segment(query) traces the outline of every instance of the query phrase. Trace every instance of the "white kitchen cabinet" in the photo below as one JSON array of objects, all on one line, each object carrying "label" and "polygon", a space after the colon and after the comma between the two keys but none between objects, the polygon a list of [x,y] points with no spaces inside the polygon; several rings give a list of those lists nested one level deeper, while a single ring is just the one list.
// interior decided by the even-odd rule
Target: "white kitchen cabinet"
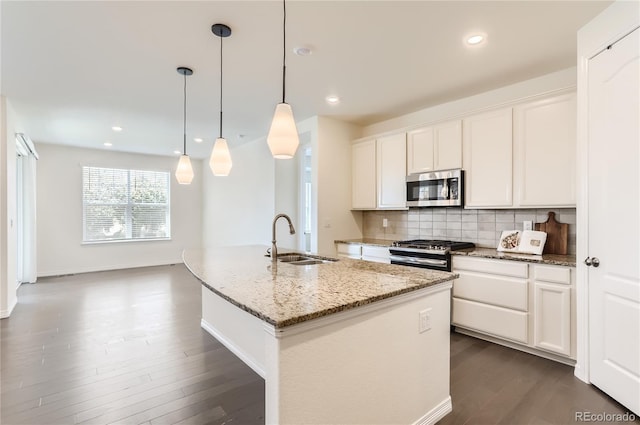
[{"label": "white kitchen cabinet", "polygon": [[572,310],[571,306],[572,292],[571,268],[535,265],[533,267],[534,285],[534,346],[541,349],[571,357],[573,344],[572,337],[576,333],[572,331]]},{"label": "white kitchen cabinet", "polygon": [[576,203],[576,99],[575,92],[518,105],[514,109],[514,193],[516,206],[525,207],[575,207]]},{"label": "white kitchen cabinet", "polygon": [[362,245],[358,244],[337,243],[336,248],[337,256],[342,258],[361,259],[362,255]]},{"label": "white kitchen cabinet", "polygon": [[488,207],[513,207],[513,162],[512,149],[513,143],[512,120],[512,108],[507,108],[471,116],[463,120],[463,167],[465,171],[465,207],[477,208]]},{"label": "white kitchen cabinet", "polygon": [[406,209],[406,132],[374,139],[356,142],[352,146],[352,209],[374,210],[379,209]]},{"label": "white kitchen cabinet", "polygon": [[390,255],[389,248],[382,246],[366,245],[362,245],[362,260],[390,264]]},{"label": "white kitchen cabinet", "polygon": [[361,244],[336,243],[336,248],[337,256],[342,258],[361,259],[367,261],[377,262],[389,264],[390,262],[390,257],[389,248],[385,246]]},{"label": "white kitchen cabinet", "polygon": [[377,209],[398,209],[406,208],[406,133],[401,133],[393,135],[382,137],[376,140],[377,182]]},{"label": "white kitchen cabinet", "polygon": [[454,281],[453,290],[452,324],[493,336],[527,344],[529,340],[528,327],[529,296],[528,283],[528,268],[527,263],[509,262],[475,258],[455,257],[453,264],[454,271],[461,276]]},{"label": "white kitchen cabinet", "polygon": [[414,130],[407,133],[407,174],[426,172],[437,170],[442,170],[462,168],[462,124],[460,120],[456,120]]},{"label": "white kitchen cabinet", "polygon": [[375,209],[377,205],[376,198],[377,187],[376,176],[376,139],[355,143],[352,146],[352,209]]},{"label": "white kitchen cabinet", "polygon": [[459,332],[466,333],[546,357],[565,362],[575,359],[575,268],[504,260],[466,257],[453,255],[453,271],[461,276],[454,281],[452,293],[452,323]]}]

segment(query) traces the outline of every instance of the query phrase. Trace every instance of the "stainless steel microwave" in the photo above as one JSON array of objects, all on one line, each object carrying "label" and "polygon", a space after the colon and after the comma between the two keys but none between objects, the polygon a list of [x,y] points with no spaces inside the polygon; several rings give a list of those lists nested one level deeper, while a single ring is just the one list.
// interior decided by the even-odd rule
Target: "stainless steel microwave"
[{"label": "stainless steel microwave", "polygon": [[460,169],[448,170],[412,174],[406,177],[407,197],[407,207],[462,207],[464,203],[464,171]]}]

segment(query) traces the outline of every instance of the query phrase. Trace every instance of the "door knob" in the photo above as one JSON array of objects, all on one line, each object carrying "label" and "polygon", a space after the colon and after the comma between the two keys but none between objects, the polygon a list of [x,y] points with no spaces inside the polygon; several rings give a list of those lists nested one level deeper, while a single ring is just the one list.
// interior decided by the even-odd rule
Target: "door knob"
[{"label": "door knob", "polygon": [[599,267],[600,263],[599,259],[597,257],[593,257],[593,258],[588,257],[584,260],[584,264],[587,266]]}]

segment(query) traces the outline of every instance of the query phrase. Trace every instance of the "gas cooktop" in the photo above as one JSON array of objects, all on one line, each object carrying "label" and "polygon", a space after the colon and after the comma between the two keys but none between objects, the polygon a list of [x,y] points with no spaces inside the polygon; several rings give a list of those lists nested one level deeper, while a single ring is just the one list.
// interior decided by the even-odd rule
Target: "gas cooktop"
[{"label": "gas cooktop", "polygon": [[475,244],[469,242],[465,242],[445,240],[429,240],[415,239],[417,240],[396,241],[392,243],[392,247],[417,249],[434,250],[451,251],[471,248],[475,248]]}]

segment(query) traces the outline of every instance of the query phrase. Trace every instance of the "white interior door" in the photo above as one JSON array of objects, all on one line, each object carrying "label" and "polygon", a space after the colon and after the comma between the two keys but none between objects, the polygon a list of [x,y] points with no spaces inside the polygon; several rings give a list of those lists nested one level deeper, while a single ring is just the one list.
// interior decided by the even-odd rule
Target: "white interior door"
[{"label": "white interior door", "polygon": [[588,163],[589,253],[588,264],[589,300],[590,366],[591,382],[635,413],[640,415],[640,154],[640,83],[640,30],[636,30],[589,61]]}]

